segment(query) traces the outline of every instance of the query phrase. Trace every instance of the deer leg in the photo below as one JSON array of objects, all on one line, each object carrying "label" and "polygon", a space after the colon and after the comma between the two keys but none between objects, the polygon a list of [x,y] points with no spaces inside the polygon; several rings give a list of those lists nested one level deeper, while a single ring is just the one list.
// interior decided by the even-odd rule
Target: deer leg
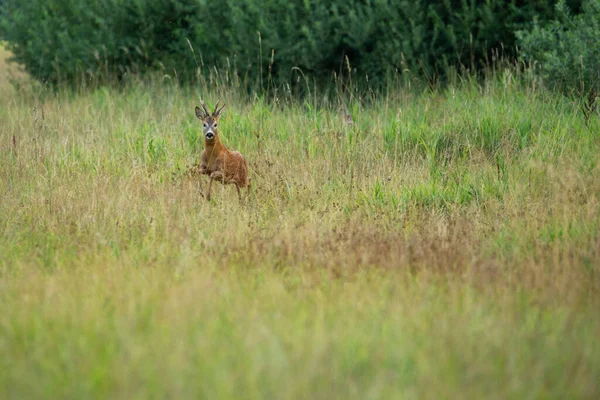
[{"label": "deer leg", "polygon": [[198,167],[199,176],[198,181],[198,188],[199,186],[200,195],[205,198],[204,194],[202,180],[203,175],[207,174],[207,167],[202,162]]},{"label": "deer leg", "polygon": [[201,198],[202,197],[204,197],[204,194],[202,184],[202,176],[201,174],[198,180],[198,186]]},{"label": "deer leg", "polygon": [[209,202],[211,199],[211,189],[213,180],[212,175],[209,181],[208,191],[207,192],[206,198]]},{"label": "deer leg", "polygon": [[210,201],[211,199],[211,189],[213,181],[213,180],[218,179],[223,177],[222,173],[219,171],[214,171],[210,176],[210,178],[208,190],[206,198]]},{"label": "deer leg", "polygon": [[238,184],[236,183],[234,183],[237,191],[240,202],[242,201],[242,199],[240,189]]},{"label": "deer leg", "polygon": [[249,179],[247,189],[247,197],[249,200],[251,193],[251,183]]}]

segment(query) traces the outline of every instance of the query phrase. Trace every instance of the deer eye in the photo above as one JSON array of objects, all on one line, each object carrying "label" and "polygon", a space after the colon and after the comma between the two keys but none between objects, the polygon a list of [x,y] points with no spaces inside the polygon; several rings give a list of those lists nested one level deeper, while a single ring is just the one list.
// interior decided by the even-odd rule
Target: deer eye
[{"label": "deer eye", "polygon": [[208,124],[207,123],[203,123],[203,127],[206,128],[208,127]]},{"label": "deer eye", "polygon": [[216,123],[212,126],[215,128],[217,128],[217,123]]}]

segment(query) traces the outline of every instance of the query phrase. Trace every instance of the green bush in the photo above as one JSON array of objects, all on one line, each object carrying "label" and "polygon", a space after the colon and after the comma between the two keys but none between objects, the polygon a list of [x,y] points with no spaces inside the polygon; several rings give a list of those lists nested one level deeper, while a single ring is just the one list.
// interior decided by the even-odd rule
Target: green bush
[{"label": "green bush", "polygon": [[409,70],[415,74],[440,75],[450,66],[464,65],[469,68],[481,68],[490,58],[491,51],[503,45],[508,57],[514,54],[514,30],[526,28],[536,16],[541,22],[554,17],[554,1],[480,0],[395,1],[391,0],[275,0],[268,2],[253,0],[242,2],[231,0],[54,0],[6,0],[2,30],[17,61],[21,62],[34,77],[55,84],[61,82],[76,84],[89,79],[101,80],[154,69],[163,69],[170,74],[175,71],[180,79],[194,79],[198,72],[205,73],[214,66],[224,68],[264,85],[269,75],[280,83],[296,81],[298,67],[306,76],[327,80],[333,72],[347,73],[346,58],[358,77],[380,84],[389,74]]},{"label": "green bush", "polygon": [[562,90],[568,94],[574,94],[584,99],[586,116],[595,109],[600,91],[600,0],[587,0],[583,2],[581,15],[573,16],[563,0],[556,5],[557,17],[554,21],[544,24],[536,22],[530,30],[517,33],[523,56],[527,60],[538,65],[537,69],[545,81],[550,87]]}]

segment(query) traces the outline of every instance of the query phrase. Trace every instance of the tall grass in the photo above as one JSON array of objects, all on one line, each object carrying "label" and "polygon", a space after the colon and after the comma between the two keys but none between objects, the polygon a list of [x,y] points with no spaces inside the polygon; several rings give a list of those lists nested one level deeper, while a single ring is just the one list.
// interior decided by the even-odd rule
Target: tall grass
[{"label": "tall grass", "polygon": [[[15,91],[0,100],[0,228],[0,395],[5,398],[596,398],[600,393],[599,203],[600,189],[598,117],[587,128],[576,106],[527,80],[498,73],[483,82],[467,80],[436,90],[405,89],[393,83],[385,96],[340,90],[335,94],[313,93],[300,102],[282,88],[266,97],[246,96],[216,80],[184,89],[165,78],[79,93]],[[249,203],[239,203],[234,189],[218,186],[210,203],[199,196],[198,178],[186,172],[198,160],[203,145],[193,108],[201,96],[211,105],[218,98],[229,103],[219,128],[225,145],[243,152],[249,161],[254,189]],[[352,115],[352,125],[341,116],[341,110]]]}]

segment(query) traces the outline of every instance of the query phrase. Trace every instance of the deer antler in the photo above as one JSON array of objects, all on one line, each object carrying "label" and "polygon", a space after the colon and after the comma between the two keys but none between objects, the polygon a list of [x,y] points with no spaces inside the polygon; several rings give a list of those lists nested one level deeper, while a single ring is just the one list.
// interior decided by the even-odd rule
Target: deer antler
[{"label": "deer antler", "polygon": [[212,115],[216,117],[220,115],[221,111],[225,108],[226,104],[222,104],[224,105],[219,109],[218,107],[220,100],[218,100],[215,106],[215,110]]},{"label": "deer antler", "polygon": [[204,111],[206,117],[208,117],[210,114],[210,112],[209,112],[207,107],[204,101],[202,99],[201,101],[201,105]]}]

